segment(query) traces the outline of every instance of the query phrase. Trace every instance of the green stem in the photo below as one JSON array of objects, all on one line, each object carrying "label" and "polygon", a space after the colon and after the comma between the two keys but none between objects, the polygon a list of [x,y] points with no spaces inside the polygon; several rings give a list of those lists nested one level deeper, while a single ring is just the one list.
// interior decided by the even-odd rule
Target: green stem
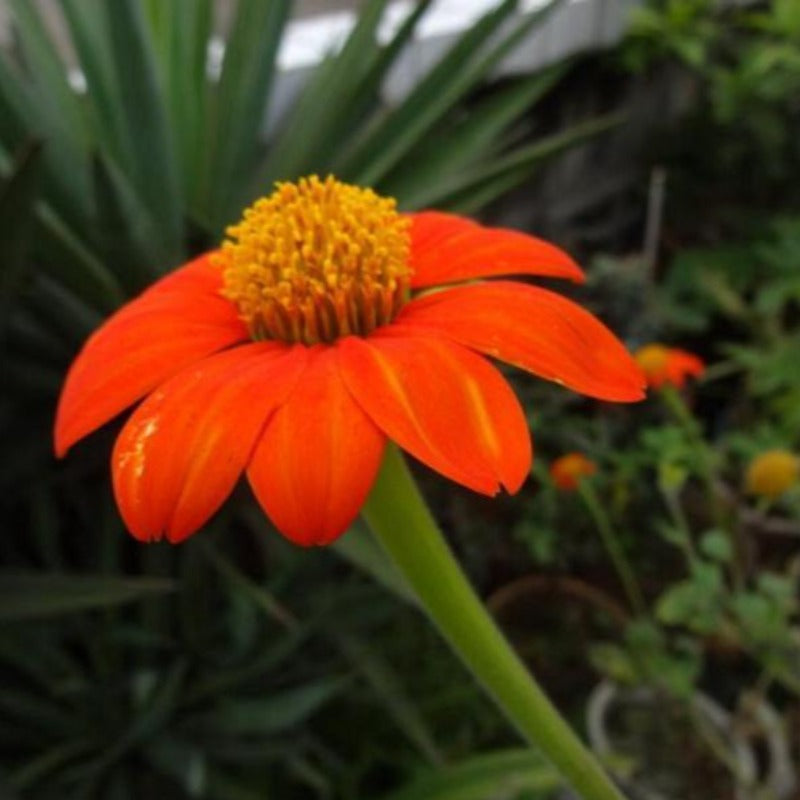
[{"label": "green stem", "polygon": [[672,519],[682,537],[680,545],[686,559],[688,566],[693,567],[697,562],[699,557],[692,538],[692,532],[685,514],[679,500],[678,495],[676,490],[662,487],[660,489]]},{"label": "green stem", "polygon": [[744,782],[742,770],[734,755],[719,733],[703,715],[694,706],[690,705],[688,711],[690,721],[695,731],[711,753],[722,765],[730,771],[736,781]]},{"label": "green stem", "polygon": [[376,483],[363,510],[367,522],[400,571],[418,595],[422,606],[448,642],[522,734],[544,752],[585,800],[623,800],[622,796],[551,703],[500,631],[465,577],[430,513],[399,451],[393,446],[389,446]]},{"label": "green stem", "polygon": [[704,438],[696,420],[679,391],[674,386],[666,385],[659,391],[671,414],[683,428],[694,450],[700,475],[704,483],[716,527],[727,535],[734,553],[731,565],[731,576],[735,587],[742,588],[744,584],[744,573],[740,559],[741,547],[720,504],[720,498],[716,487],[712,452]]},{"label": "green stem", "polygon": [[780,684],[786,690],[800,697],[800,676],[795,675],[791,668],[781,667],[771,667],[771,674],[775,681]]},{"label": "green stem", "polygon": [[696,420],[680,393],[674,386],[664,385],[660,391],[663,399],[674,419],[681,425],[691,443],[697,457],[699,472],[709,492],[714,508],[718,509],[718,499],[714,484],[714,472],[710,453]]},{"label": "green stem", "polygon": [[588,480],[581,480],[578,485],[578,490],[594,522],[606,550],[612,562],[625,591],[629,603],[633,611],[640,616],[646,616],[646,605],[640,587],[622,546],[616,533],[594,489]]}]

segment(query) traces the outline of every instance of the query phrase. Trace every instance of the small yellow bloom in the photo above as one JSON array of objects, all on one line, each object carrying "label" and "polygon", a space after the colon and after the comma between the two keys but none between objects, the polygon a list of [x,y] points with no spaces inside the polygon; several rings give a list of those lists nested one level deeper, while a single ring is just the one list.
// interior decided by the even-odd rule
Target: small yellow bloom
[{"label": "small yellow bloom", "polygon": [[746,475],[746,488],[749,493],[773,499],[777,498],[797,482],[800,477],[800,460],[790,452],[780,449],[776,449],[761,453],[750,462]]}]

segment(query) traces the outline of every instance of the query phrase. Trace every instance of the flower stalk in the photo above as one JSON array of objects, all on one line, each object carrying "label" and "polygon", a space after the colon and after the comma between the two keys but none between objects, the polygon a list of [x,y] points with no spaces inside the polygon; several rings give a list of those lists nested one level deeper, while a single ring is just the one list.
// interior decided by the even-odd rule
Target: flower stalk
[{"label": "flower stalk", "polygon": [[672,384],[660,387],[660,395],[673,418],[683,429],[694,451],[697,468],[705,487],[714,522],[717,528],[725,533],[729,540],[734,554],[731,564],[731,575],[736,588],[744,587],[744,571],[740,561],[741,545],[731,527],[728,516],[722,507],[716,483],[713,454],[704,438],[699,425],[680,392]]},{"label": "flower stalk", "polygon": [[625,591],[628,602],[634,613],[640,616],[645,616],[648,611],[637,579],[616,532],[591,483],[586,480],[580,480],[577,488],[601,538],[604,547],[615,569]]},{"label": "flower stalk", "polygon": [[454,650],[525,738],[542,750],[584,800],[623,800],[622,796],[593,757],[558,712],[498,628],[469,583],[437,526],[399,450],[389,444],[376,482],[363,511],[365,519],[399,570],[416,592],[424,609]]}]

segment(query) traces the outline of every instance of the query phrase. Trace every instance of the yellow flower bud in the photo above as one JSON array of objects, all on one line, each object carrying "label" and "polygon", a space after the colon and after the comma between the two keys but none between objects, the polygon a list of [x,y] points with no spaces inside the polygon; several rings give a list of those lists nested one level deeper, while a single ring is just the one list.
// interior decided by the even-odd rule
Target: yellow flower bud
[{"label": "yellow flower bud", "polygon": [[800,460],[787,450],[776,449],[761,453],[750,462],[746,475],[746,488],[749,493],[773,499],[778,497],[795,484],[800,476]]}]

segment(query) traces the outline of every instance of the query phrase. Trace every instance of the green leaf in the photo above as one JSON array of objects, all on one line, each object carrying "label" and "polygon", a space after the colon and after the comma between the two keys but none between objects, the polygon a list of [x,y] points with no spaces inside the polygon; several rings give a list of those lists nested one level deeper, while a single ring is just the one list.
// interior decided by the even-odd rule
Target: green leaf
[{"label": "green leaf", "polygon": [[99,776],[128,753],[154,738],[155,734],[165,726],[177,708],[187,669],[183,662],[179,661],[171,666],[147,694],[142,705],[123,734],[115,741],[107,743],[99,757],[76,771],[75,777]]},{"label": "green leaf", "polygon": [[682,549],[686,548],[690,541],[687,531],[678,526],[669,523],[662,520],[658,522],[657,529],[659,534],[665,541]]},{"label": "green leaf", "polygon": [[259,142],[276,64],[277,51],[291,5],[287,0],[240,0],[231,34],[227,42],[219,84],[211,104],[208,130],[210,160],[209,181],[205,189],[208,195],[208,206],[215,229],[220,229],[240,211],[240,204],[250,198],[244,197],[240,187],[250,177]]},{"label": "green leaf", "polygon": [[125,295],[118,281],[111,272],[57,214],[48,206],[42,203],[37,206],[37,217],[43,236],[39,246],[42,254],[42,270],[94,308],[107,312],[112,310],[124,300]]},{"label": "green leaf", "polygon": [[731,601],[731,607],[746,637],[757,645],[780,644],[791,650],[795,644],[789,628],[784,619],[770,599],[759,593],[750,591],[743,591],[735,594]]},{"label": "green leaf", "polygon": [[532,799],[550,797],[562,784],[561,779],[553,767],[546,763],[540,755],[529,750],[506,750],[484,755],[475,756],[460,763],[443,769],[426,773],[403,789],[385,796],[382,800],[488,800],[515,800],[522,791],[528,792],[525,796]]},{"label": "green leaf", "polygon": [[192,743],[164,734],[146,745],[145,754],[148,760],[155,769],[177,781],[188,797],[200,797],[209,796],[209,766],[208,759],[201,749]]},{"label": "green leaf", "polygon": [[544,11],[533,14],[493,46],[494,36],[503,22],[517,9],[517,0],[505,0],[468,30],[421,81],[399,107],[370,128],[363,137],[352,143],[352,156],[346,157],[338,167],[339,172],[364,185],[377,185],[457,102],[483,78],[550,10],[552,3]]},{"label": "green leaf", "polygon": [[484,179],[477,184],[466,189],[436,201],[433,205],[464,215],[475,215],[483,208],[499,197],[501,197],[535,173],[535,168],[526,169],[503,173],[493,178]]},{"label": "green leaf", "polygon": [[68,83],[66,66],[58,56],[58,51],[48,34],[36,5],[28,0],[10,0],[10,6],[16,25],[28,72],[35,87],[39,102],[47,107],[49,113],[58,118],[64,130],[83,148],[88,144],[87,122],[77,95]]},{"label": "green leaf", "polygon": [[66,288],[61,283],[46,276],[41,275],[37,277],[34,289],[26,299],[28,306],[36,319],[36,331],[51,340],[55,339],[58,347],[49,349],[50,361],[55,353],[57,367],[63,372],[64,362],[72,356],[77,348],[102,321],[102,315]]},{"label": "green leaf", "polygon": [[70,223],[85,224],[88,212],[88,183],[86,173],[86,155],[54,109],[38,96],[33,85],[9,60],[7,53],[0,51],[0,143],[6,149],[15,150],[32,139],[40,140],[45,144],[42,183],[49,200]]},{"label": "green leaf", "polygon": [[362,81],[377,58],[376,30],[388,0],[371,0],[363,8],[353,29],[339,53],[328,58],[318,66],[282,126],[256,179],[257,188],[279,179],[295,178],[312,165],[315,172],[327,159],[327,154],[340,146],[342,129],[348,125],[352,103],[361,96]]},{"label": "green leaf", "polygon": [[105,263],[113,266],[114,273],[128,295],[135,295],[154,280],[169,258],[169,253],[160,247],[160,239],[156,225],[148,209],[142,205],[133,188],[117,167],[102,154],[97,154],[92,163],[95,198],[95,216],[100,248]]},{"label": "green leaf", "polygon": [[695,614],[698,608],[704,606],[705,596],[693,582],[683,581],[671,587],[660,596],[656,606],[656,617],[665,624],[687,624]]},{"label": "green leaf", "polygon": [[146,578],[127,578],[90,575],[83,575],[0,572],[0,621],[15,621],[46,618],[82,611],[110,607],[173,591],[174,587],[172,581]]},{"label": "green leaf", "polygon": [[[368,112],[380,102],[380,89],[394,63],[412,37],[417,25],[432,4],[433,0],[419,0],[404,20],[391,40],[384,46],[377,49],[356,90],[351,93],[351,103],[346,116],[342,114],[343,132],[347,126],[360,125],[366,117]],[[342,137],[338,137],[333,144],[332,152],[334,156],[340,152]],[[341,129],[334,128],[331,132],[335,133]]]},{"label": "green leaf", "polygon": [[223,736],[272,735],[284,732],[300,724],[341,692],[347,682],[339,678],[326,678],[265,697],[256,697],[246,700],[231,700],[220,703],[217,709],[204,717],[210,731]]},{"label": "green leaf", "polygon": [[241,686],[258,679],[279,665],[284,664],[292,658],[297,656],[297,651],[308,639],[313,632],[313,627],[306,623],[297,628],[268,642],[261,653],[256,654],[254,658],[241,666],[227,670],[220,670],[190,686],[185,693],[184,700],[187,705],[201,703],[224,694],[229,694]]},{"label": "green leaf", "polygon": [[180,162],[181,181],[186,205],[196,217],[204,217],[208,215],[202,205],[205,177],[207,170],[206,149],[209,138],[207,108],[210,91],[207,76],[207,55],[213,20],[213,0],[188,0],[184,2],[167,2],[150,0],[147,7],[165,90],[166,105],[175,139],[176,154]]},{"label": "green leaf", "polygon": [[363,641],[357,637],[341,634],[336,637],[337,642],[353,666],[366,680],[378,699],[399,728],[408,739],[432,765],[443,765],[444,759],[424,718],[407,695],[399,677],[387,662]]},{"label": "green leaf", "polygon": [[20,154],[10,176],[6,179],[0,189],[0,274],[0,330],[4,330],[11,303],[21,288],[25,269],[30,263],[28,257],[35,220],[34,209],[41,167],[41,143],[34,142]]},{"label": "green leaf", "polygon": [[87,85],[86,103],[90,121],[93,142],[98,145],[122,167],[132,168],[131,156],[127,149],[127,118],[116,88],[110,41],[105,10],[105,0],[60,0],[62,10],[79,63]]},{"label": "green leaf", "polygon": [[698,561],[694,561],[691,566],[691,570],[692,582],[696,584],[700,590],[706,593],[709,597],[718,595],[722,589],[723,585],[723,576],[722,571],[719,565],[713,563]]},{"label": "green leaf", "polygon": [[[110,42],[120,106],[124,111],[125,148],[130,160],[129,177],[137,189],[143,204],[148,207],[158,224],[162,245],[175,263],[182,257],[183,231],[177,165],[171,131],[160,85],[152,40],[148,36],[143,9],[138,0],[116,0],[105,6]],[[175,265],[169,262],[162,265],[163,270]]]},{"label": "green leaf", "polygon": [[729,535],[725,531],[714,529],[706,532],[702,535],[699,545],[702,553],[712,560],[722,563],[729,563],[733,556],[733,552]]},{"label": "green leaf", "polygon": [[640,681],[640,676],[632,659],[625,649],[617,645],[609,643],[601,643],[591,647],[589,653],[590,660],[594,668],[615,682],[630,685],[634,685]]},{"label": "green leaf", "polygon": [[520,147],[512,152],[474,169],[462,171],[447,181],[432,184],[428,193],[415,199],[424,206],[447,206],[461,211],[470,200],[475,192],[481,192],[483,204],[490,199],[485,193],[485,187],[499,180],[499,191],[495,188],[495,196],[522,181],[541,163],[571,148],[579,145],[618,126],[625,119],[619,114],[610,114],[577,124],[566,130],[543,138],[533,144]]},{"label": "green leaf", "polygon": [[6,725],[9,721],[17,728],[58,737],[69,736],[74,730],[74,710],[62,702],[54,702],[52,698],[38,690],[32,691],[17,686],[12,690],[0,686],[0,717]]},{"label": "green leaf", "polygon": [[757,586],[760,593],[769,598],[783,611],[787,612],[798,606],[798,598],[796,590],[796,578],[772,572],[764,571],[757,576]]},{"label": "green leaf", "polygon": [[[13,785],[21,791],[39,783],[61,767],[71,762],[77,757],[92,752],[96,746],[95,742],[85,739],[77,739],[67,738],[51,748],[45,750],[29,761],[23,763],[16,769],[11,778]],[[5,797],[0,786],[0,796]]]},{"label": "green leaf", "polygon": [[405,602],[416,603],[416,598],[413,591],[404,578],[395,568],[365,525],[358,522],[330,546],[340,556],[365,573]]},{"label": "green leaf", "polygon": [[413,156],[414,169],[403,168],[392,172],[382,183],[383,192],[397,198],[405,208],[419,208],[431,205],[427,197],[431,192],[431,186],[451,178],[460,171],[468,169],[496,150],[498,141],[508,126],[528,110],[563,77],[567,69],[566,64],[559,64],[529,78],[515,82],[512,86],[504,90],[492,92],[488,98],[468,110],[456,125],[438,130]]},{"label": "green leaf", "polygon": [[721,610],[716,593],[718,585],[704,584],[703,580],[696,577],[692,580],[682,581],[670,587],[658,599],[655,610],[657,619],[667,625],[683,625],[696,632],[707,633],[714,631],[721,622]]}]

